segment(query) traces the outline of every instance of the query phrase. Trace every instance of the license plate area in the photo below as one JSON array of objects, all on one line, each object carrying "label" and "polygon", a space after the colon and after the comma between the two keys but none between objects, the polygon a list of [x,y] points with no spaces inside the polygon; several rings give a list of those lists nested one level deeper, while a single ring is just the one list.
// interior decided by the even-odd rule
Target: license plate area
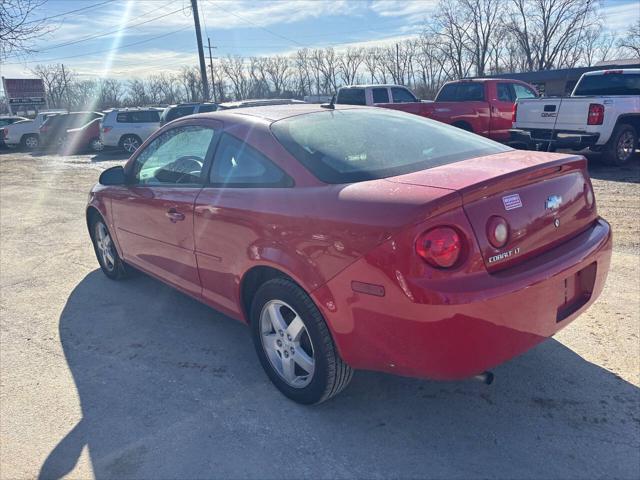
[{"label": "license plate area", "polygon": [[562,284],[563,292],[561,292],[561,298],[560,305],[557,310],[556,323],[560,322],[575,312],[583,306],[590,300],[593,290],[595,282],[597,266],[595,262],[571,276],[566,278]]}]

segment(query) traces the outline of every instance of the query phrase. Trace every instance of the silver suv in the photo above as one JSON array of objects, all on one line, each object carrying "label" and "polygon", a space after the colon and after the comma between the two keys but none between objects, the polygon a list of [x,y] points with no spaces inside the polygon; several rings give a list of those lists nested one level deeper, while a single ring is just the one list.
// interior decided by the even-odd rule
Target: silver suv
[{"label": "silver suv", "polygon": [[126,108],[122,109],[107,110],[101,123],[100,134],[100,140],[105,147],[118,147],[125,150],[128,153],[133,153],[153,132],[159,128],[162,109],[158,108]]}]

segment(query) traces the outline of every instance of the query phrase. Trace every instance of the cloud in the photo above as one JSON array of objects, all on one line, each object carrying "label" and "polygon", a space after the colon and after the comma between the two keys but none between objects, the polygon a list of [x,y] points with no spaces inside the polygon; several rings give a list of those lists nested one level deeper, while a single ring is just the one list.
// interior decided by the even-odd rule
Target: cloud
[{"label": "cloud", "polygon": [[603,17],[605,28],[618,35],[625,33],[627,29],[640,19],[640,5],[637,0],[633,0],[628,3],[608,3],[600,9]]}]

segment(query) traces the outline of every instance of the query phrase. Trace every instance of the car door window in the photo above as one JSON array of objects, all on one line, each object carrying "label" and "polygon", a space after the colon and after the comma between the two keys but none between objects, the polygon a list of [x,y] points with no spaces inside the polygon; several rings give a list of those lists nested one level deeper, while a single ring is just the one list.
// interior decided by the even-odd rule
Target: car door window
[{"label": "car door window", "polygon": [[197,126],[185,126],[168,130],[153,140],[136,158],[134,172],[134,180],[136,184],[143,185],[196,184],[201,183],[201,175],[204,163],[215,133],[212,128]]},{"label": "car door window", "polygon": [[497,99],[500,101],[509,102],[513,102],[514,100],[511,89],[509,84],[505,83],[497,83]]},{"label": "car door window", "polygon": [[395,88],[391,88],[391,91],[394,103],[408,103],[417,102],[417,100],[413,94],[406,89],[394,87]]},{"label": "car door window", "polygon": [[512,84],[515,94],[516,99],[532,98],[536,98],[537,96],[535,92],[529,88],[523,85],[517,84]]},{"label": "car door window", "polygon": [[373,99],[373,103],[389,103],[389,96],[387,88],[373,88],[372,91]]},{"label": "car door window", "polygon": [[290,178],[279,168],[258,151],[240,140],[228,134],[223,134],[221,138],[214,158],[210,176],[210,183],[217,186],[236,187],[270,187],[289,186],[291,182]]}]

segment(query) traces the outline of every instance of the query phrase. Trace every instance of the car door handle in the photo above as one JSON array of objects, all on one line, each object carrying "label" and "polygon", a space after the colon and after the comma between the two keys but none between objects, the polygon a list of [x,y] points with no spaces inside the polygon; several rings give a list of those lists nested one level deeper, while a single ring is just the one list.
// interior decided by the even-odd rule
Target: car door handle
[{"label": "car door handle", "polygon": [[175,208],[170,208],[166,213],[166,215],[172,223],[176,223],[178,221],[182,221],[185,219],[185,215],[182,213],[178,212]]}]

